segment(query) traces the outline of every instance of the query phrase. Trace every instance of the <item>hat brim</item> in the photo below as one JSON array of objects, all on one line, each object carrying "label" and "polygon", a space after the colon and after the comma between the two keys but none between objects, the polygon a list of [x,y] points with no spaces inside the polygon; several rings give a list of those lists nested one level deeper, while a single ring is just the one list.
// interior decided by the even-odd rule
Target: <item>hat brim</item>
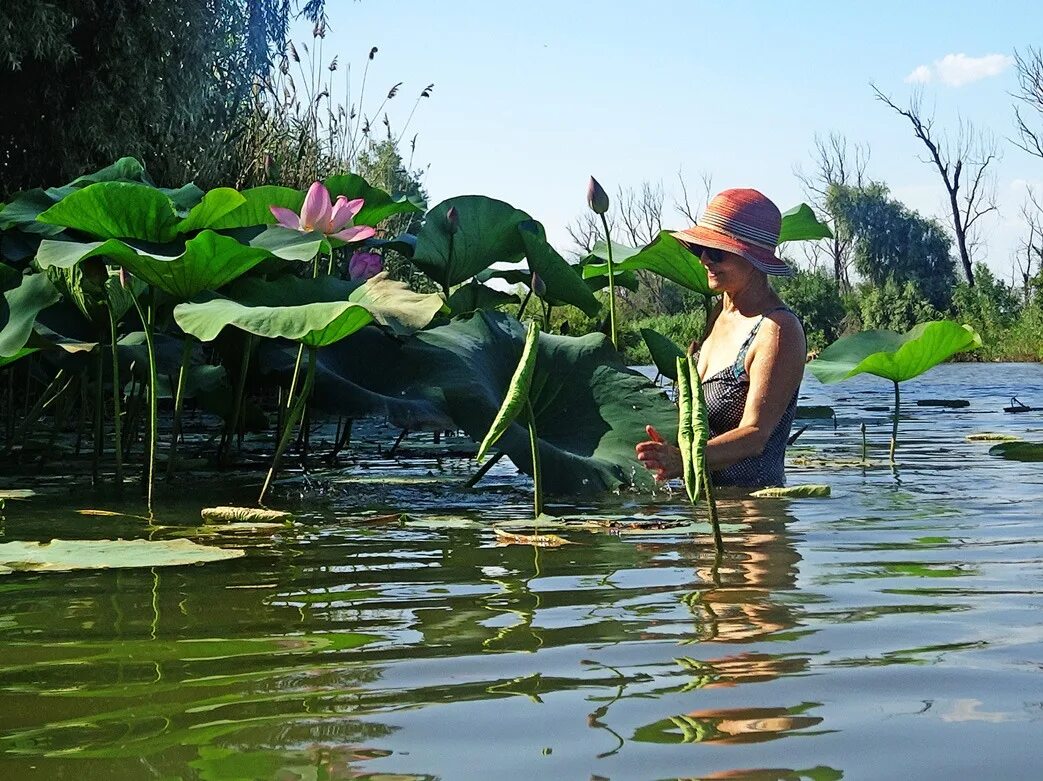
[{"label": "hat brim", "polygon": [[670,233],[673,237],[688,245],[695,245],[718,249],[736,254],[746,259],[756,268],[769,275],[784,276],[791,276],[795,273],[793,269],[770,250],[736,238],[721,232],[700,226],[694,226],[686,230]]}]

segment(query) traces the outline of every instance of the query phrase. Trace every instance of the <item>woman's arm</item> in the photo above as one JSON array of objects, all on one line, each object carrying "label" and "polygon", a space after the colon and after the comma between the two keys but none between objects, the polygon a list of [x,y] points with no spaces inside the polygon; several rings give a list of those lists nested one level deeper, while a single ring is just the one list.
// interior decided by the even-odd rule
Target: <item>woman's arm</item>
[{"label": "woman's arm", "polygon": [[[712,471],[717,471],[744,459],[759,455],[784,414],[802,379],[806,353],[806,343],[802,327],[796,317],[780,310],[765,319],[750,351],[749,388],[742,418],[736,428],[709,440],[706,451],[708,467]],[[636,445],[637,457],[648,469],[656,472],[656,479],[661,481],[680,476],[681,462],[679,449],[665,441],[653,427],[649,426],[647,430],[651,440]]]}]

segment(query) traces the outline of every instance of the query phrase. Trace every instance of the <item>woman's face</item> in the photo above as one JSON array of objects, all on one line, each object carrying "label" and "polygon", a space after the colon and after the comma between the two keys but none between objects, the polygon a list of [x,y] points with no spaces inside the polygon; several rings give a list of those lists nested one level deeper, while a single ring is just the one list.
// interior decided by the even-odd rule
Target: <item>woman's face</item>
[{"label": "woman's face", "polygon": [[736,292],[745,288],[757,273],[757,269],[748,261],[739,255],[721,250],[698,248],[700,260],[707,272],[708,284],[711,291],[718,292]]}]

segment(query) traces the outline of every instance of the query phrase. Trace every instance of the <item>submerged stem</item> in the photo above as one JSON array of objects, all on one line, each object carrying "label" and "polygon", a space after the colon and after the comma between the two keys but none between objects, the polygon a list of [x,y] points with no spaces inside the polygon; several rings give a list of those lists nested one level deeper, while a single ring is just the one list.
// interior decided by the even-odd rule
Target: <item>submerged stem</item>
[{"label": "submerged stem", "polygon": [[897,438],[899,417],[900,405],[900,396],[899,385],[897,381],[893,381],[894,387],[895,399],[893,419],[892,433],[890,445],[890,462],[895,463],[895,453],[897,445]]},{"label": "submerged stem", "polygon": [[709,470],[704,466],[702,477],[704,489],[704,496],[706,500],[708,516],[712,530],[714,539],[715,549],[719,557],[723,552],[723,541],[716,504],[713,484]]},{"label": "submerged stem", "polygon": [[614,278],[614,269],[612,243],[610,236],[609,227],[605,216],[602,212],[600,216],[604,230],[606,243],[608,250],[608,259],[607,263],[608,273],[610,327],[611,339],[614,348],[618,349],[616,323],[615,287]]},{"label": "submerged stem", "polygon": [[268,473],[258,500],[259,504],[263,503],[266,494],[278,470],[284,452],[290,441],[297,423],[300,419],[313,385],[315,372],[317,348],[309,347],[308,354],[308,363],[304,383],[299,394],[296,399],[288,399],[291,405]]},{"label": "submerged stem", "polygon": [[156,438],[157,438],[157,390],[158,378],[154,343],[153,324],[154,302],[149,303],[147,316],[137,298],[132,296],[133,301],[143,325],[145,334],[147,351],[149,362],[149,428],[146,470],[146,485],[147,505],[150,515],[152,510]]},{"label": "submerged stem", "polygon": [[183,346],[176,390],[171,442],[166,476],[169,481],[174,475],[179,443],[179,439],[181,432],[181,420],[183,411],[185,382],[192,349],[192,343],[190,338],[186,336]]},{"label": "submerged stem", "polygon": [[120,380],[119,364],[117,346],[117,336],[116,319],[110,306],[106,308],[109,316],[112,371],[113,399],[113,419],[115,462],[115,481],[118,491],[122,491],[124,477],[123,472],[123,454],[121,408],[122,387]]}]

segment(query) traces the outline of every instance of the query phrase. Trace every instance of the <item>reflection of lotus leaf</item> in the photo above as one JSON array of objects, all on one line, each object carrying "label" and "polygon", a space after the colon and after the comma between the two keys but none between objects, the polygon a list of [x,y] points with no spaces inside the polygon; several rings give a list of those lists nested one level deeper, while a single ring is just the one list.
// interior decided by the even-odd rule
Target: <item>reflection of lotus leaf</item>
[{"label": "reflection of lotus leaf", "polygon": [[237,558],[246,554],[243,550],[203,546],[187,540],[156,541],[142,540],[55,540],[46,543],[18,541],[0,544],[0,574],[18,571],[65,571],[69,570],[175,566]]}]

